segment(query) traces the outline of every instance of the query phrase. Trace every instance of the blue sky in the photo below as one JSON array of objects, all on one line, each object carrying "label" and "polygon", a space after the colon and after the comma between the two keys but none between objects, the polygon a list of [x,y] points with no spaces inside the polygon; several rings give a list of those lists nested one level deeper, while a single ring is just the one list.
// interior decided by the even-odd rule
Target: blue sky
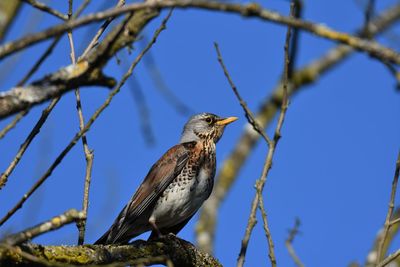
[{"label": "blue sky", "polygon": [[[365,54],[357,53],[324,75],[315,83],[302,89],[290,102],[273,166],[264,191],[264,198],[275,246],[278,265],[294,266],[284,245],[284,241],[297,216],[301,221],[301,233],[296,239],[294,245],[302,261],[309,266],[343,266],[352,261],[363,262],[386,215],[395,162],[400,142],[400,97],[393,77],[382,64]],[[196,10],[175,10],[168,24],[151,51],[155,62],[170,90],[194,112],[212,112],[222,116],[239,116],[239,120],[228,127],[218,146],[217,158],[220,165],[229,154],[246,124],[246,119],[226,80],[216,59],[213,41],[218,42],[228,69],[242,96],[253,111],[270,95],[283,70],[283,47],[286,29],[282,26],[236,16]],[[146,60],[139,64],[133,75],[143,94],[150,111],[150,123],[156,142],[149,146],[141,131],[139,113],[131,92],[133,83],[127,83],[88,133],[88,142],[95,154],[86,242],[93,242],[105,231],[134,192],[152,164],[170,147],[178,142],[183,125],[191,114],[181,114],[164,98],[154,83],[146,65]],[[47,168],[78,130],[78,121],[73,93],[68,93],[61,100],[32,144],[0,194],[1,216],[9,210]],[[1,233],[18,231],[38,223],[71,208],[81,208],[85,162],[80,142],[71,152],[38,192],[0,229]],[[260,141],[243,168],[220,210],[216,240],[216,256],[227,267],[235,264],[244,232],[254,191],[255,180],[260,176],[267,148],[265,143]],[[351,32],[363,24],[363,13],[358,1],[309,1],[305,2],[304,19],[323,23],[337,30]],[[46,45],[40,44],[31,48],[26,53],[0,61],[1,90],[6,90],[16,84],[45,49]],[[0,143],[0,172],[4,171],[47,103],[33,109]],[[40,16],[32,8],[24,6],[6,40],[17,39],[27,32],[35,32],[60,22],[48,15]],[[334,43],[302,32],[300,40],[297,67],[302,66],[323,55]],[[269,264],[267,256],[268,249],[260,217],[255,229],[250,243],[246,262],[247,266],[259,266]],[[35,75],[34,80],[70,63],[68,40],[64,37],[51,56]],[[84,115],[87,119],[108,95],[108,89],[91,87],[81,90]],[[60,230],[37,238],[35,242],[47,244],[75,244],[78,232],[73,224]],[[119,79],[127,65],[133,60],[145,43],[138,43],[132,55],[122,50],[117,56],[123,63],[118,65],[116,59],[111,60],[106,69],[107,74]],[[83,47],[98,27],[94,26],[74,31],[76,47]],[[281,0],[262,2],[264,7],[288,14],[290,2]],[[194,242],[194,218],[178,236]],[[145,36],[149,39],[161,20],[157,18],[145,29]],[[398,50],[399,45],[385,35],[377,39],[384,44]],[[52,1],[51,5],[64,12],[67,10],[67,1]],[[397,1],[377,1],[377,13]],[[96,1],[89,6],[88,11],[97,11]],[[1,129],[11,119],[0,121]],[[398,249],[399,241],[391,249]]]}]

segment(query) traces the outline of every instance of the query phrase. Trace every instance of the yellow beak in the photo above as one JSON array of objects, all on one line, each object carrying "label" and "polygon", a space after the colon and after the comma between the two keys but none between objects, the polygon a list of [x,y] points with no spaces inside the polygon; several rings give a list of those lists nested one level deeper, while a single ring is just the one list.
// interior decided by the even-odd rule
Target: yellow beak
[{"label": "yellow beak", "polygon": [[216,125],[221,125],[219,126],[226,125],[235,121],[239,119],[236,117],[229,117],[224,119],[223,119],[216,122]]}]

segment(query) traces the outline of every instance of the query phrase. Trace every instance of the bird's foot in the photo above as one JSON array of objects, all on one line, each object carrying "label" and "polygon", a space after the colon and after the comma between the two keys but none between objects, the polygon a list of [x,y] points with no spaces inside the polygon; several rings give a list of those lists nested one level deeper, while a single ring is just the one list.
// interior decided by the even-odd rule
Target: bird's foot
[{"label": "bird's foot", "polygon": [[150,218],[149,221],[150,227],[151,225],[152,230],[151,237],[150,235],[149,239],[153,239],[157,238],[159,239],[164,237],[164,236],[159,229],[156,224],[154,219]]}]

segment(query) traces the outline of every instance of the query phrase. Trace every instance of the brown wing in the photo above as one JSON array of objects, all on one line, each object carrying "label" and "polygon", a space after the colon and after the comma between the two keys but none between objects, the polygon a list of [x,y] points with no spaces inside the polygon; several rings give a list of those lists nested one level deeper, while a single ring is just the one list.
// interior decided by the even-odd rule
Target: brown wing
[{"label": "brown wing", "polygon": [[135,227],[135,223],[141,216],[145,214],[149,216],[146,212],[149,208],[153,208],[158,198],[161,194],[172,181],[182,170],[189,158],[189,149],[195,145],[195,142],[190,142],[188,143],[178,144],[167,151],[152,167],[142,183],[127,205],[123,209],[111,227],[95,244],[121,243],[126,241]]}]

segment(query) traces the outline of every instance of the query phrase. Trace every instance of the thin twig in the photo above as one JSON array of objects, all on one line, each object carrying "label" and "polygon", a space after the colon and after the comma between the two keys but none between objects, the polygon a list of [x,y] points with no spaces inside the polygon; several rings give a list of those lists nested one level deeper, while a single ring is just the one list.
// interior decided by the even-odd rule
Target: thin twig
[{"label": "thin twig", "polygon": [[[82,135],[82,142],[86,164],[86,170],[84,180],[84,191],[82,205],[82,211],[85,219],[80,220],[77,225],[79,232],[78,241],[78,245],[82,245],[84,243],[85,231],[86,226],[89,202],[89,192],[91,180],[91,176],[93,164],[94,155],[93,151],[89,148],[86,135]],[[81,131],[84,127],[84,118],[81,101],[80,92],[79,88],[75,88],[76,105],[79,122],[79,128]],[[72,64],[75,65],[76,63],[74,44],[72,33],[70,30],[67,34],[70,46],[71,53],[70,54]],[[73,0],[68,0],[69,7],[68,16],[70,20],[72,17],[72,12]]]},{"label": "thin twig", "polygon": [[262,136],[269,146],[270,144],[271,146],[271,141],[270,139],[264,131],[264,130],[255,119],[253,114],[252,112],[248,107],[246,103],[242,98],[239,93],[230,75],[229,74],[227,69],[223,61],[223,59],[218,45],[215,41],[214,44],[217,55],[217,58],[224,73],[224,74],[228,81],[234,93],[243,109],[245,113],[245,116],[250,124],[251,124],[254,130]]},{"label": "thin twig", "polygon": [[28,114],[29,110],[30,109],[28,109],[19,113],[13,118],[11,122],[4,127],[0,132],[0,139],[2,139],[10,130],[14,128],[19,121],[26,115]]},{"label": "thin twig", "polygon": [[[0,190],[4,187],[7,182],[9,176],[15,168],[19,162],[32,141],[38,133],[39,133],[42,126],[47,119],[50,113],[58,102],[60,98],[61,97],[56,97],[58,98],[53,99],[49,105],[43,110],[41,116],[25,140],[21,145],[16,155],[5,171],[1,174],[0,179]],[[1,227],[2,223],[0,223]]]},{"label": "thin twig", "polygon": [[383,233],[380,241],[379,244],[377,252],[377,263],[380,263],[384,257],[383,249],[384,247],[388,232],[391,225],[391,219],[393,214],[395,199],[398,181],[399,177],[400,169],[400,151],[399,149],[394,176],[392,183],[392,187],[391,190],[388,210],[385,221],[384,226]]},{"label": "thin twig", "polygon": [[27,229],[23,231],[6,237],[5,239],[1,240],[1,243],[5,243],[12,246],[20,244],[26,241],[34,238],[45,233],[58,229],[67,224],[81,220],[85,217],[83,212],[79,212],[74,209],[70,209],[62,214],[55,217],[47,221]]},{"label": "thin twig", "polygon": [[3,58],[32,45],[72,29],[78,27],[97,21],[99,21],[133,11],[142,10],[147,8],[154,9],[159,9],[175,7],[176,8],[197,8],[209,10],[237,14],[246,17],[253,17],[279,24],[298,28],[323,38],[346,44],[360,51],[363,51],[378,59],[396,64],[400,64],[400,54],[376,42],[370,41],[345,33],[336,31],[324,25],[298,19],[292,17],[282,16],[281,14],[264,9],[255,3],[250,3],[245,5],[233,3],[199,0],[164,0],[162,1],[150,1],[142,3],[133,3],[119,8],[115,8],[100,12],[90,14],[84,17],[51,27],[41,32],[27,36],[15,41],[10,42],[0,46],[0,58]]},{"label": "thin twig", "polygon": [[287,248],[290,255],[294,261],[295,265],[299,267],[304,267],[304,265],[298,256],[294,249],[293,244],[294,239],[297,234],[299,233],[300,221],[297,217],[295,220],[295,223],[293,227],[289,232],[289,236],[288,237],[285,241],[285,244]]},{"label": "thin twig", "polygon": [[102,112],[108,107],[112,100],[115,95],[119,92],[121,88],[132,73],[135,68],[142,58],[152,46],[156,42],[157,38],[162,31],[166,28],[166,24],[168,20],[172,14],[172,9],[163,21],[160,27],[156,31],[150,42],[141,52],[136,58],[128,70],[123,76],[120,81],[109,94],[109,95],[103,104],[98,108],[85,125],[83,129],[78,132],[72,139],[69,144],[65,147],[48,169],[36,182],[33,186],[18,202],[0,221],[0,226],[6,222],[16,211],[20,209],[25,202],[47,179],[52,173],[56,167],[60,164],[63,159],[74,146],[81,137],[88,132],[93,123],[94,123]]},{"label": "thin twig", "polygon": [[[274,136],[269,145],[265,163],[263,167],[262,175],[256,182],[256,194],[254,198],[251,206],[251,210],[249,218],[244,237],[242,241],[241,247],[239,255],[237,262],[237,267],[242,267],[244,263],[248,245],[255,222],[254,224],[257,209],[265,184],[267,180],[267,177],[272,166],[273,158],[275,151],[277,145],[281,136],[281,130],[285,117],[288,106],[288,73],[290,61],[289,56],[289,47],[291,35],[291,27],[289,26],[287,31],[284,49],[284,63],[283,86],[283,96],[280,115],[279,116],[277,125],[275,129]],[[295,15],[294,14],[294,5],[292,2],[291,7],[291,16]],[[276,260],[274,261],[271,260],[271,264],[276,267]],[[270,232],[267,236],[267,238],[272,240]]]},{"label": "thin twig", "polygon": [[36,8],[42,11],[50,14],[65,21],[66,20],[68,19],[68,16],[52,8],[41,2],[34,0],[21,0],[24,2],[29,4],[35,8]]},{"label": "thin twig", "polygon": [[32,76],[38,69],[51,53],[60,40],[62,36],[60,35],[56,37],[55,37],[51,44],[50,44],[46,50],[41,56],[35,63],[25,76],[21,79],[21,81],[17,83],[17,86],[21,86],[25,84]]},{"label": "thin twig", "polygon": [[272,266],[276,266],[276,258],[275,253],[274,244],[271,233],[269,228],[268,217],[265,209],[264,202],[262,194],[259,194],[259,209],[260,209],[263,222],[264,232],[265,232],[269,247],[269,253],[268,255]]},{"label": "thin twig", "polygon": [[[91,41],[82,54],[79,58],[78,61],[83,58],[85,58],[90,51],[97,45],[99,39],[109,25],[114,19],[116,17],[110,17],[106,19],[106,20],[101,26]],[[122,6],[125,5],[125,0],[118,0],[118,2],[116,6],[117,8]]]},{"label": "thin twig", "polygon": [[398,257],[400,256],[400,249],[391,254],[378,264],[377,263],[376,267],[383,267],[387,265],[397,258]]},{"label": "thin twig", "polygon": [[[241,247],[238,258],[237,262],[237,266],[240,267],[244,266],[245,257],[247,250],[248,244],[250,240],[251,234],[253,230],[256,223],[256,213],[259,202],[260,196],[259,192],[262,192],[265,184],[266,178],[272,165],[272,160],[275,148],[274,141],[271,141],[272,145],[268,147],[268,152],[264,163],[262,173],[260,177],[256,182],[256,193],[254,198],[252,202],[250,213],[244,236],[241,243]],[[272,264],[276,265],[276,261]]]}]

